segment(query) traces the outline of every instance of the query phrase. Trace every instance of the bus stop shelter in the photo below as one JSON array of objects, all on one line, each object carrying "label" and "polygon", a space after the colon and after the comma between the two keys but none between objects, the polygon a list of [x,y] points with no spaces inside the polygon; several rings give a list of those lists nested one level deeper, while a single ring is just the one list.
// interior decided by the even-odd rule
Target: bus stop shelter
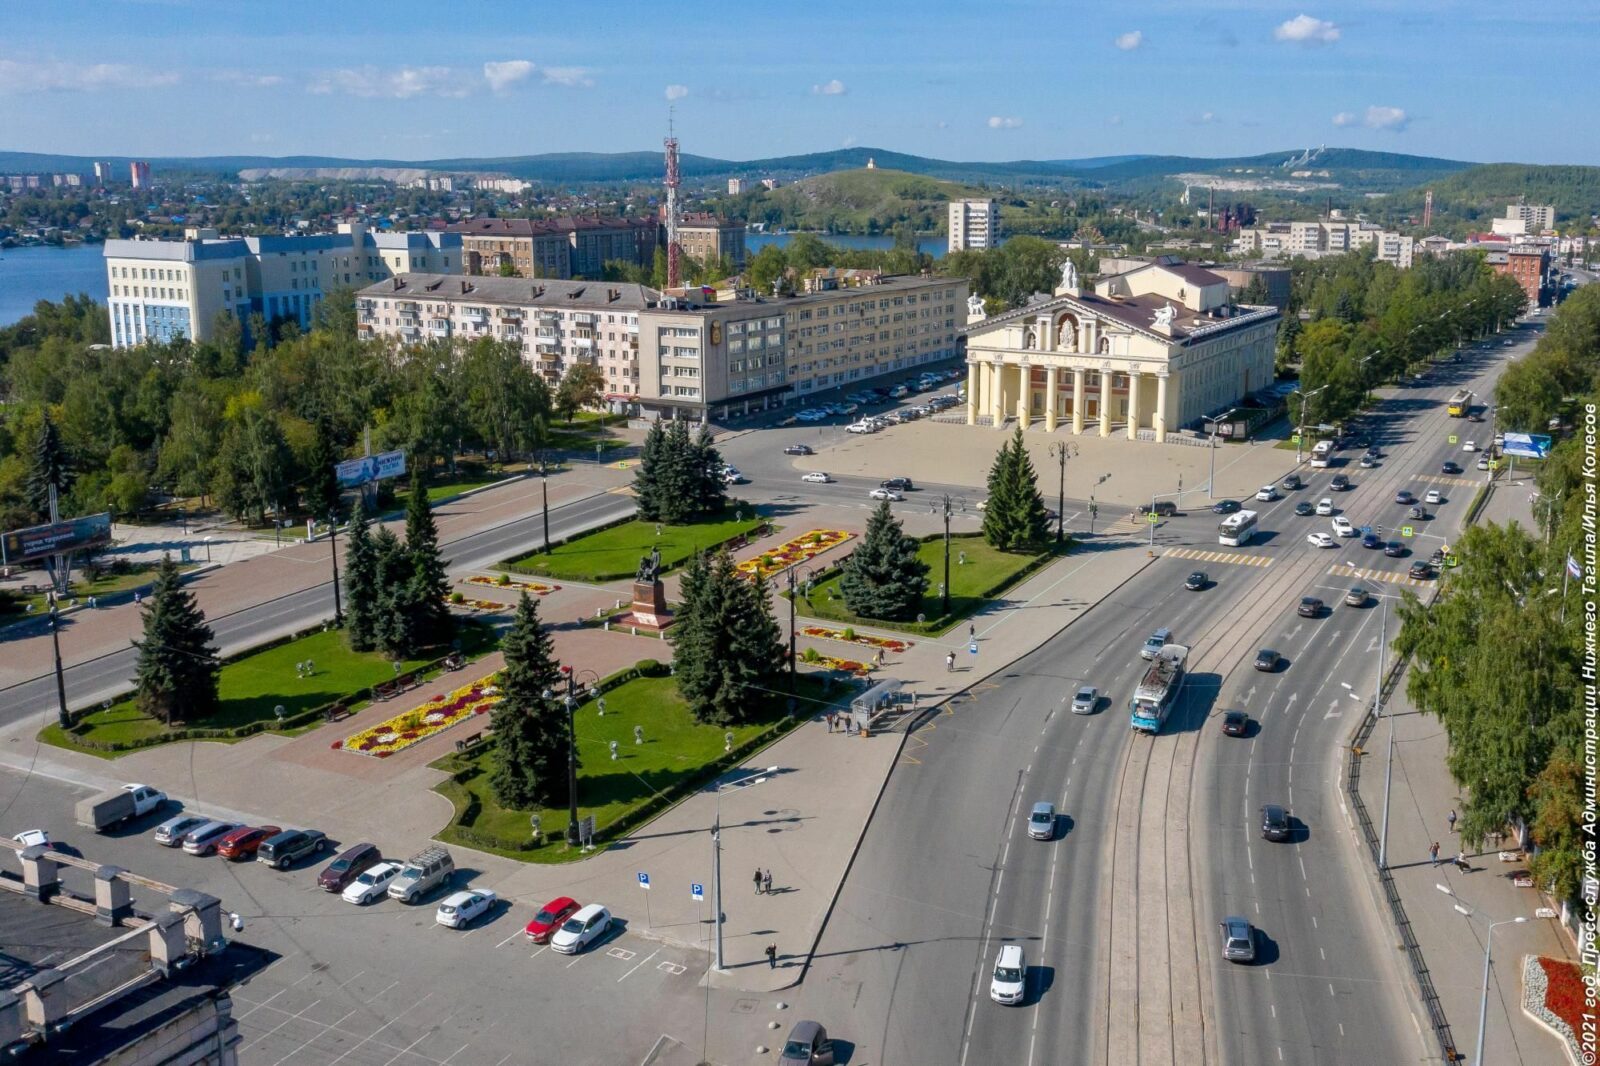
[{"label": "bus stop shelter", "polygon": [[875,717],[891,710],[897,709],[902,701],[901,689],[903,684],[897,679],[884,679],[874,684],[852,699],[850,707],[850,728],[852,732],[869,731]]}]

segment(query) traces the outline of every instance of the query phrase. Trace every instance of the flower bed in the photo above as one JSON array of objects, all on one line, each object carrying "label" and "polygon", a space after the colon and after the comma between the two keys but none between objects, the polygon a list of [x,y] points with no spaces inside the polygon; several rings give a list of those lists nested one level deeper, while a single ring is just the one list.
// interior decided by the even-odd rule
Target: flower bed
[{"label": "flower bed", "polygon": [[445,600],[448,606],[490,612],[512,610],[514,605],[491,600],[474,599],[463,596],[459,593],[451,593]]},{"label": "flower bed", "polygon": [[382,758],[404,749],[476,715],[488,712],[500,698],[498,688],[493,684],[494,674],[479,681],[462,687],[446,695],[437,695],[419,707],[395,716],[333,744],[337,748]]},{"label": "flower bed", "polygon": [[799,632],[810,637],[854,643],[895,653],[902,653],[915,645],[913,641],[857,633],[853,630],[835,629],[819,626],[804,626]]},{"label": "flower bed", "polygon": [[1564,1041],[1576,1061],[1584,1061],[1577,1036],[1586,1007],[1586,993],[1581,973],[1576,964],[1553,958],[1529,955],[1524,957],[1523,983],[1524,987],[1523,1005],[1525,1012],[1542,1023]]},{"label": "flower bed", "polygon": [[819,653],[813,648],[809,648],[800,657],[800,662],[811,665],[849,673],[856,676],[867,676],[873,668],[871,664],[829,656]]},{"label": "flower bed", "polygon": [[757,575],[767,577],[789,567],[800,564],[850,539],[854,534],[836,530],[813,530],[794,538],[771,550],[766,551],[754,558],[737,564],[737,570],[746,577],[753,578]]},{"label": "flower bed", "polygon": [[466,583],[507,589],[524,590],[534,595],[542,596],[559,590],[561,586],[534,582],[496,578],[480,575],[474,575],[466,578]]}]

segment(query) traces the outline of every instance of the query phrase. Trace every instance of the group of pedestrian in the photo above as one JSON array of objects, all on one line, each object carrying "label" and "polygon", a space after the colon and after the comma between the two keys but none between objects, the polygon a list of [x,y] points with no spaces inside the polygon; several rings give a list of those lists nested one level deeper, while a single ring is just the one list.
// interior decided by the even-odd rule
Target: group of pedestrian
[{"label": "group of pedestrian", "polygon": [[770,894],[772,890],[772,875],[770,869],[764,870],[757,868],[754,873],[753,880],[756,894]]},{"label": "group of pedestrian", "polygon": [[[1468,862],[1463,848],[1458,847],[1458,854],[1451,864],[1465,872],[1470,872],[1472,868]],[[1436,841],[1430,844],[1429,849],[1431,865],[1437,867],[1441,848],[1441,844]],[[1447,815],[1447,821],[1450,831],[1454,832],[1458,817],[1452,808]]]}]

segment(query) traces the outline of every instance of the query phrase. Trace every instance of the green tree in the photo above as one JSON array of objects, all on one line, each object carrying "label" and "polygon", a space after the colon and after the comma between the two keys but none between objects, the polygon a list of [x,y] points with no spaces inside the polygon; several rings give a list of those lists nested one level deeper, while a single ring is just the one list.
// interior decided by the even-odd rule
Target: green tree
[{"label": "green tree", "polygon": [[315,426],[315,437],[303,490],[305,505],[315,519],[321,520],[336,519],[341,509],[341,494],[335,469],[339,459],[339,450],[334,440],[332,427],[326,419],[318,419]]},{"label": "green tree", "polygon": [[851,612],[862,617],[901,621],[914,617],[927,591],[929,566],[918,557],[918,541],[904,534],[901,523],[893,517],[888,500],[883,500],[871,515],[865,533],[858,546],[841,567],[840,589]]},{"label": "green tree", "polygon": [[681,581],[681,601],[675,624],[669,632],[674,648],[674,674],[680,691],[698,722],[718,725],[752,721],[769,698],[785,662],[780,630],[772,614],[766,582],[742,579],[730,555],[723,550],[710,563],[701,555],[691,559]]},{"label": "green tree", "polygon": [[570,424],[577,410],[594,406],[600,403],[605,385],[605,379],[598,367],[592,364],[580,362],[570,366],[558,385],[554,400],[554,407]]},{"label": "green tree", "polygon": [[449,591],[446,561],[442,558],[436,526],[428,499],[426,470],[415,468],[407,501],[405,527],[406,535],[405,548],[410,564],[410,573],[398,593],[403,599],[406,611],[411,614],[410,636],[415,648],[439,644],[449,639],[453,629],[453,620],[446,601]]},{"label": "green tree", "polygon": [[217,710],[220,665],[211,629],[193,597],[181,584],[179,570],[168,555],[163,558],[152,591],[142,607],[143,638],[132,643],[137,650],[136,681],[136,702],[141,712],[171,725],[207,717]]},{"label": "green tree", "polygon": [[690,446],[690,467],[693,473],[694,498],[693,505],[696,517],[707,517],[719,512],[725,507],[727,486],[723,474],[724,462],[713,441],[713,437],[708,426],[702,424]]},{"label": "green tree", "polygon": [[42,521],[50,519],[50,501],[52,488],[59,500],[64,500],[73,478],[71,458],[50,415],[45,412],[33,448],[26,483],[28,501],[37,517]]},{"label": "green tree", "polygon": [[986,542],[1001,551],[1021,551],[1036,548],[1044,543],[1049,535],[1049,520],[1038,488],[1036,473],[1024,444],[1022,430],[1018,426],[1011,440],[998,451],[992,464],[988,482],[988,497],[984,507],[982,528]]},{"label": "green tree", "polygon": [[413,628],[416,616],[411,607],[409,583],[413,573],[410,556],[396,534],[390,528],[380,526],[372,536],[374,605],[373,641],[389,658],[397,660],[408,656],[417,645]]},{"label": "green tree", "polygon": [[349,523],[345,557],[343,606],[347,641],[354,651],[369,651],[374,647],[379,614],[385,597],[378,584],[377,556],[363,499],[358,495]]},{"label": "green tree", "polygon": [[497,802],[510,809],[525,810],[554,805],[565,795],[569,721],[559,696],[547,699],[545,692],[562,693],[563,685],[551,638],[539,620],[536,602],[523,590],[509,628],[501,644],[505,662],[497,677],[502,697],[490,713],[495,738],[490,781]]},{"label": "green tree", "polygon": [[645,521],[660,521],[662,517],[662,503],[660,481],[666,454],[666,432],[662,422],[658,420],[652,423],[645,436],[641,450],[640,462],[635,468],[633,488],[636,496],[636,509],[638,517]]},{"label": "green tree", "polygon": [[661,522],[677,524],[689,521],[695,516],[701,490],[692,452],[692,444],[686,420],[673,420],[668,424],[655,476],[658,494],[658,510]]}]

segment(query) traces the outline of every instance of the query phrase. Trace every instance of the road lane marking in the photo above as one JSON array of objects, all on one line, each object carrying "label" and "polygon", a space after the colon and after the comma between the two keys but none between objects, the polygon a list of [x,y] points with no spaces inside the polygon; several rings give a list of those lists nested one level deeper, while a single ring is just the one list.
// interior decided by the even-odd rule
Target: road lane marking
[{"label": "road lane marking", "polygon": [[519,935],[523,935],[523,930],[515,930],[495,946],[498,948],[503,946]]}]

